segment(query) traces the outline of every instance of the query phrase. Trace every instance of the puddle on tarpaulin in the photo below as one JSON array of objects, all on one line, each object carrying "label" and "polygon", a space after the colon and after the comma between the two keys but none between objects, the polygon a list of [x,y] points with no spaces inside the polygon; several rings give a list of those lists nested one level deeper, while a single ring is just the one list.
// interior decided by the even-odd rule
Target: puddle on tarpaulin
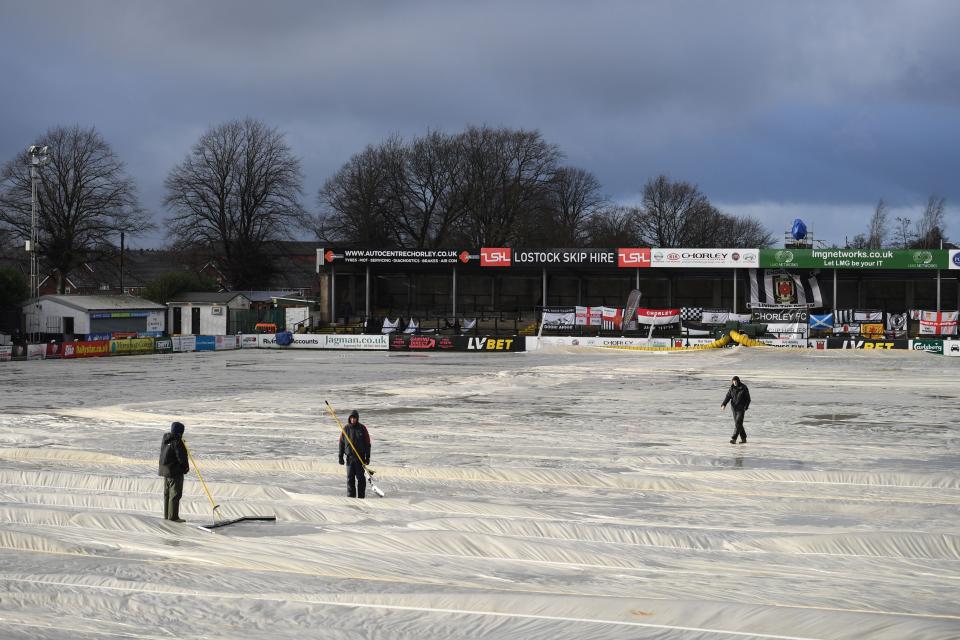
[{"label": "puddle on tarpaulin", "polygon": [[817,421],[828,422],[849,421],[864,415],[861,413],[826,413],[824,414],[810,414],[802,417]]},{"label": "puddle on tarpaulin", "polygon": [[796,470],[805,468],[805,463],[799,460],[753,457],[746,455],[737,455],[731,458],[718,458],[716,466],[727,469],[745,469],[760,470],[764,469],[775,470]]},{"label": "puddle on tarpaulin", "polygon": [[[325,527],[314,523],[296,522],[260,521],[250,521],[238,522],[208,531],[214,535],[221,535],[233,537],[279,537],[301,535],[307,535],[325,531]],[[191,522],[190,524],[197,527],[209,525],[205,522],[197,523]]]}]

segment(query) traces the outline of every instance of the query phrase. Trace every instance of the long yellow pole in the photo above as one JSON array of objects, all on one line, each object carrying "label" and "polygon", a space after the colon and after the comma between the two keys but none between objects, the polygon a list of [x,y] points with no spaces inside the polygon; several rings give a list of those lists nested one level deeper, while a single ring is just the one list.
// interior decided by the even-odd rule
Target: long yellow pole
[{"label": "long yellow pole", "polygon": [[219,506],[215,502],[204,480],[200,470],[193,457],[187,444],[186,440],[181,438],[188,455],[188,457],[191,463],[211,504],[215,518],[221,518],[218,512]]}]

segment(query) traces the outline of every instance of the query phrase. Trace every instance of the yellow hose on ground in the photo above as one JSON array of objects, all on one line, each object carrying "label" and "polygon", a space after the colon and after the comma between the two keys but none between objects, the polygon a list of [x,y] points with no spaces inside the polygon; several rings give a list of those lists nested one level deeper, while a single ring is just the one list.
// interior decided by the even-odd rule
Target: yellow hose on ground
[{"label": "yellow hose on ground", "polygon": [[769,346],[760,341],[754,339],[735,330],[730,332],[730,337],[741,346],[754,347],[764,347]]}]

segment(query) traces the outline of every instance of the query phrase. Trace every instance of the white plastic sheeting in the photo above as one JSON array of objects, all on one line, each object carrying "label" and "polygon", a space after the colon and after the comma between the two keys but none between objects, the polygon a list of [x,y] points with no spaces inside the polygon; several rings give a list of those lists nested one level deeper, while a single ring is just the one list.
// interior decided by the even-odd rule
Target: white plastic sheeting
[{"label": "white plastic sheeting", "polygon": [[[187,355],[12,363],[0,370],[6,408],[0,416],[0,625],[3,638],[199,637],[462,638],[955,638],[960,636],[959,360],[919,353],[732,349],[715,352],[625,353],[566,348],[488,359],[462,354],[235,351],[215,359]],[[161,434],[174,418],[186,423],[188,441],[225,516],[277,514],[277,523],[242,523],[213,534],[162,520],[156,461]],[[373,465],[387,499],[348,500],[335,450],[338,430],[320,409],[326,399],[343,415],[357,407],[373,438]],[[728,445],[733,421],[718,409],[731,374],[751,387],[747,445]],[[191,473],[182,512],[192,525],[210,521],[209,503]]]}]

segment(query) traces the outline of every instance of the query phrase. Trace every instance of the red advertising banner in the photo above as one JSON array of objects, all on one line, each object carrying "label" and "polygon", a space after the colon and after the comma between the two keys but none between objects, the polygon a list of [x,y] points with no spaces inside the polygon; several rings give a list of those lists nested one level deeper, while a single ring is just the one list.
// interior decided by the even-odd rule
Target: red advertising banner
[{"label": "red advertising banner", "polygon": [[617,255],[618,267],[623,268],[645,268],[651,266],[651,248],[617,248]]},{"label": "red advertising banner", "polygon": [[110,355],[110,340],[99,340],[97,341],[83,341],[64,343],[61,350],[61,357],[66,358],[76,358],[106,356]]},{"label": "red advertising banner", "polygon": [[485,248],[480,249],[481,267],[507,267],[511,266],[512,259],[512,249],[508,247],[504,248]]},{"label": "red advertising banner", "polygon": [[62,357],[62,346],[60,343],[52,342],[46,345],[46,359],[54,358],[58,358]]}]

